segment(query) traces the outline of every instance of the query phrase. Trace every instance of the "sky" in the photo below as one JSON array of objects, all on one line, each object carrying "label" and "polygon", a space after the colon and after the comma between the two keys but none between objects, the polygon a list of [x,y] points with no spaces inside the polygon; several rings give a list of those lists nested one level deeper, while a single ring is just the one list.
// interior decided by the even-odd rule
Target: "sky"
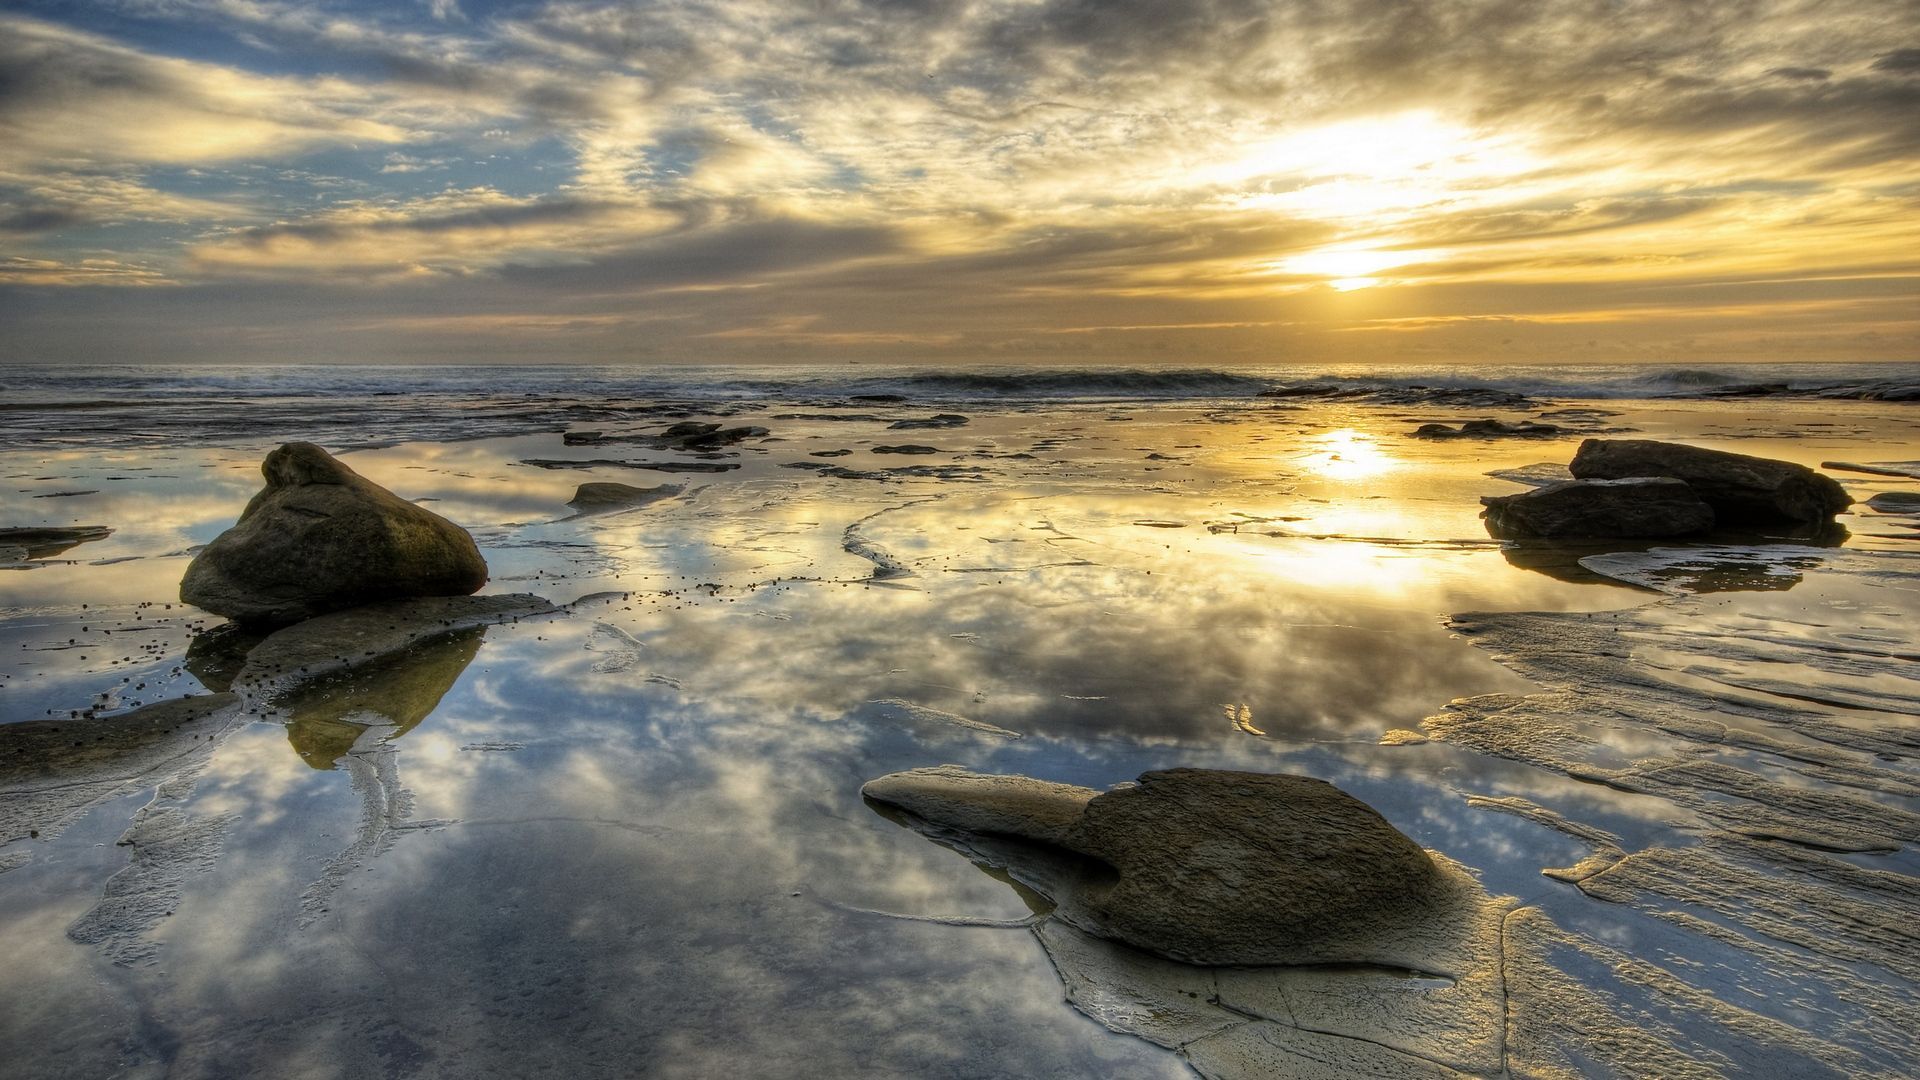
[{"label": "sky", "polygon": [[784,0],[293,2],[278,0],[0,0],[0,363],[142,362],[1129,363],[1920,361],[1920,0]]}]

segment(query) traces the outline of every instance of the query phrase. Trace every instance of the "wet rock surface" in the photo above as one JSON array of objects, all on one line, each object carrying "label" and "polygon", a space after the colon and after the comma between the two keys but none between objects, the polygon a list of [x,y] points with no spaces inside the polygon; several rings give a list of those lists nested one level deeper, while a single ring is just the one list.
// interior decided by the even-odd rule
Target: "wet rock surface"
[{"label": "wet rock surface", "polygon": [[488,570],[471,536],[458,525],[371,483],[312,443],[289,443],[270,453],[261,467],[268,485],[248,503],[234,527],[221,534],[193,559],[182,579],[180,597],[189,604],[239,621],[284,624],[375,600],[417,596],[449,596],[473,593],[485,584]]},{"label": "wet rock surface", "polygon": [[1828,520],[1851,505],[1852,499],[1835,480],[1793,463],[1653,440],[1588,440],[1583,443],[1568,468],[1576,478],[1608,480],[1635,477],[1672,477],[1686,482],[1704,502],[1712,507],[1720,522],[1727,525],[1818,522]]},{"label": "wet rock surface", "polygon": [[49,838],[92,805],[182,770],[213,751],[214,737],[237,722],[237,695],[212,694],[159,702],[113,716],[74,720],[30,721],[0,725],[0,871],[13,866],[7,846],[31,838]]},{"label": "wet rock surface", "polygon": [[1549,484],[1515,495],[1482,497],[1488,533],[1499,538],[1542,538],[1675,537],[1702,533],[1714,527],[1715,512],[1683,481],[1662,477],[1639,477],[1617,480],[1575,480]]}]

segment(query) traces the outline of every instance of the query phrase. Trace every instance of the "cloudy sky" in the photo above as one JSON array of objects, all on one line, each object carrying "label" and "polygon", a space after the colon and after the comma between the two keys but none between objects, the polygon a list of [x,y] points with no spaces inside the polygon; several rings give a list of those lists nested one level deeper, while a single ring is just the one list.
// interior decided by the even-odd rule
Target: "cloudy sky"
[{"label": "cloudy sky", "polygon": [[0,362],[95,361],[1199,362],[1920,359],[1920,0],[1190,0],[663,0],[654,3],[208,0],[4,1],[0,14]]}]

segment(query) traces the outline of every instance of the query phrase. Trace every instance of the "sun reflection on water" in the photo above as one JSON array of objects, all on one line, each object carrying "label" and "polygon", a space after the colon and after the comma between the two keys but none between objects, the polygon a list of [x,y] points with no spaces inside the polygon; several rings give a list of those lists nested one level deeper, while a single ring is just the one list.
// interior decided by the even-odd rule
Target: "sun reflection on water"
[{"label": "sun reflection on water", "polygon": [[1297,459],[1298,464],[1310,472],[1335,480],[1355,480],[1375,477],[1394,470],[1399,464],[1396,458],[1383,447],[1376,436],[1349,428],[1341,428],[1309,439],[1310,452]]}]

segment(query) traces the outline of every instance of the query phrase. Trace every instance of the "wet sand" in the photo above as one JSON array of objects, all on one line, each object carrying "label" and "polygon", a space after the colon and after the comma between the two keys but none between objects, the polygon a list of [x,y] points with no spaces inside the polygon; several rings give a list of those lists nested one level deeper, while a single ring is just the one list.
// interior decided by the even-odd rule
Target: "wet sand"
[{"label": "wet sand", "polygon": [[[1856,505],[1836,533],[1574,548],[1494,543],[1478,521],[1478,496],[1522,490],[1492,473],[1569,459],[1584,432],[1621,430],[1803,462],[1920,460],[1911,405],[1852,401],[1569,401],[1502,407],[1241,398],[1200,401],[996,405],[837,400],[609,408],[564,426],[604,437],[570,446],[555,429],[370,447],[343,458],[359,473],[470,528],[493,570],[487,593],[537,593],[565,610],[438,637],[214,723],[191,717],[109,739],[94,717],[229,688],[246,645],[176,599],[188,553],[232,523],[272,443],[34,446],[0,452],[8,526],[108,525],[114,533],[0,571],[0,718],[71,723],[78,746],[6,737],[0,912],[9,947],[0,1048],[30,1076],[666,1075],[1265,1075],[1320,1054],[1330,1076],[1428,1068],[1523,1074],[1911,1075],[1920,919],[1920,643],[1920,520]],[[890,772],[945,762],[1103,789],[1152,769],[1187,766],[1311,774],[1354,794],[1504,903],[1493,981],[1440,1012],[1498,1018],[1470,1055],[1442,1061],[1311,987],[1229,1053],[1162,1036],[1169,980],[1060,937],[1023,892],[863,804],[861,783]],[[1563,424],[1556,438],[1418,440],[1417,426],[1492,417]],[[713,450],[610,441],[690,420],[769,431]],[[681,489],[627,510],[578,516],[568,501],[588,481]],[[1834,471],[1855,497],[1920,490],[1910,477]],[[1209,993],[1245,1013],[1244,974],[1195,969]],[[1354,993],[1442,995],[1442,986],[1399,985]]]}]

